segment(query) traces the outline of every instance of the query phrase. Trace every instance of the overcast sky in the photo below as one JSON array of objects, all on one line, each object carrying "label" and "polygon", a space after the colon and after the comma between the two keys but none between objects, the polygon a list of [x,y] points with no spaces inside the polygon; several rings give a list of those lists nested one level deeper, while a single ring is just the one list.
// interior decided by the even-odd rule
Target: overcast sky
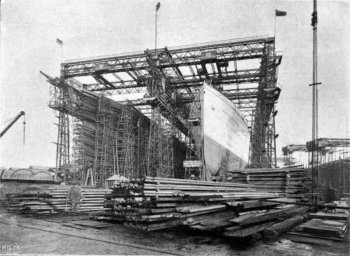
[{"label": "overcast sky", "polygon": [[[39,75],[39,69],[53,76],[59,75],[60,48],[56,41],[57,36],[63,41],[64,59],[71,59],[150,49],[154,48],[154,12],[157,1],[142,0],[1,0],[1,47],[0,128],[4,129],[4,122],[18,114],[22,110],[26,112],[26,145],[22,145],[23,127],[22,122],[16,123],[0,141],[0,166],[11,167],[27,167],[31,165],[54,166],[57,134],[56,118],[53,111],[47,105],[49,98],[49,86],[44,78]],[[311,87],[307,86],[312,82],[312,29],[311,25],[312,1],[260,0],[241,1],[223,0],[163,0],[158,15],[158,47],[181,45],[263,35],[274,36],[275,9],[286,11],[288,16],[277,18],[276,29],[276,40],[277,50],[283,51],[283,57],[279,72],[278,85],[283,88],[277,107],[279,111],[276,122],[276,130],[280,135],[277,141],[278,155],[281,155],[281,147],[290,144],[302,144],[311,139]],[[319,137],[346,137],[346,124],[349,120],[350,36],[349,23],[350,1],[319,1],[319,79],[321,83],[319,95]]]}]

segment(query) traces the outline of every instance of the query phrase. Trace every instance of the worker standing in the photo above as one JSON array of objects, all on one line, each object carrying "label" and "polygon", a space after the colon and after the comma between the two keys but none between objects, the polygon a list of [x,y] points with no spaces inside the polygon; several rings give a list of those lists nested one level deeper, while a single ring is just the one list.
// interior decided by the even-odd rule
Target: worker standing
[{"label": "worker standing", "polygon": [[68,192],[66,200],[68,201],[69,200],[71,204],[71,211],[76,213],[77,212],[78,212],[81,202],[83,197],[82,196],[81,188],[79,187],[77,183],[73,183],[73,185]]}]

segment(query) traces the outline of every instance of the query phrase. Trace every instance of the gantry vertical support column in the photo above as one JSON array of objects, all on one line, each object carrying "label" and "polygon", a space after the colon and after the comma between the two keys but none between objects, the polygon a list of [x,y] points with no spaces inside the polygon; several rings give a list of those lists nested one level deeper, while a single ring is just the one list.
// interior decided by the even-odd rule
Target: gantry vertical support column
[{"label": "gantry vertical support column", "polygon": [[279,96],[280,89],[276,87],[277,78],[276,75],[276,71],[277,65],[274,44],[265,44],[264,55],[262,58],[260,72],[264,74],[259,82],[257,104],[256,104],[254,121],[252,127],[250,152],[251,160],[250,166],[254,168],[275,167],[276,165],[275,129],[274,106]]},{"label": "gantry vertical support column", "polygon": [[70,165],[70,145],[71,147],[70,138],[70,121],[68,112],[72,104],[71,97],[73,93],[69,88],[61,84],[59,80],[55,80],[47,76],[47,77],[52,85],[50,92],[50,100],[48,105],[55,110],[56,116],[58,118],[57,129],[56,155],[56,168],[55,177],[56,179],[59,172],[63,174],[64,183],[68,181],[69,177],[68,177]]},{"label": "gantry vertical support column", "polygon": [[58,136],[57,140],[56,157],[56,170],[60,170],[64,175],[64,182],[68,182],[70,178],[69,176],[70,160],[70,136],[69,121],[69,117],[67,113],[63,112],[59,112],[58,119]]},{"label": "gantry vertical support column", "polygon": [[188,130],[189,132],[186,138],[186,158],[185,175],[185,179],[197,179],[201,180],[204,179],[203,170],[203,166],[200,166],[202,155],[199,151],[203,149],[196,148],[194,135],[193,134],[193,129],[197,129],[194,127],[201,127],[201,104],[200,93],[198,92],[193,95],[194,99],[191,103],[189,116],[188,123]]},{"label": "gantry vertical support column", "polygon": [[83,119],[82,121],[83,115],[81,108],[82,104],[83,106],[82,99],[82,95],[78,93],[74,93],[74,100],[72,103],[73,106],[72,111],[74,111],[74,116],[72,117],[73,123],[73,135],[72,156],[74,172],[72,172],[72,181],[77,183],[83,185],[86,178],[86,173],[85,173],[88,163],[86,159],[85,146],[84,140],[85,138],[85,127]]}]

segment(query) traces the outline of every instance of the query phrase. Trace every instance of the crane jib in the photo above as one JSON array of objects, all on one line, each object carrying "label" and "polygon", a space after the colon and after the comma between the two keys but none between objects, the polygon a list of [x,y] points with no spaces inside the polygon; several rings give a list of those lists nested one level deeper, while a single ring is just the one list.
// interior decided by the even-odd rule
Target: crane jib
[{"label": "crane jib", "polygon": [[23,125],[24,125],[23,130],[23,145],[25,142],[25,123],[26,125],[25,116],[25,112],[23,111],[21,111],[5,128],[0,134],[0,138],[14,125],[21,116],[24,116]]}]

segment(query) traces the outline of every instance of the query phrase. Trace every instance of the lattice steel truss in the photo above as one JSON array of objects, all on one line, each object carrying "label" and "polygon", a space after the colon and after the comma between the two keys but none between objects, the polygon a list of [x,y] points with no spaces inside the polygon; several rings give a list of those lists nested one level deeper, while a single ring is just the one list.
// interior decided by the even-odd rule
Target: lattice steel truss
[{"label": "lattice steel truss", "polygon": [[192,132],[194,127],[199,127],[201,123],[201,106],[200,97],[199,93],[195,93],[194,98],[190,105],[190,110],[188,122],[188,127],[189,133],[186,139],[186,160],[187,160],[185,168],[185,178],[190,179],[202,179],[203,173],[203,167],[198,164],[201,160],[202,154],[198,151],[201,149],[196,148],[195,140],[194,136]]},{"label": "lattice steel truss", "polygon": [[70,96],[71,92],[68,87],[62,86],[57,86],[60,84],[60,80],[52,79],[51,77],[47,77],[50,83],[54,85],[50,89],[50,99],[48,104],[50,108],[54,109],[56,117],[58,118],[58,130],[56,148],[56,175],[62,175],[63,180],[66,181],[69,179],[67,171],[69,169],[70,159],[70,145],[71,147],[70,138],[70,121],[68,113],[72,105],[72,103],[69,96]]},{"label": "lattice steel truss", "polygon": [[254,124],[252,127],[251,138],[251,146],[250,155],[251,167],[255,168],[264,167],[276,167],[276,159],[275,126],[275,116],[277,112],[274,112],[275,104],[279,97],[280,89],[276,87],[277,77],[276,69],[280,62],[280,59],[276,59],[274,45],[267,45],[265,48],[265,53],[261,61],[261,70],[264,75],[259,82],[257,100],[255,109]]},{"label": "lattice steel truss", "polygon": [[[116,122],[113,129],[108,127],[108,115],[100,115],[104,111],[90,108],[96,105],[96,94],[90,96],[89,92],[103,92],[110,95],[143,93],[143,97],[128,102],[147,115],[152,115],[148,139],[156,139],[160,133],[166,133],[166,138],[179,137],[179,130],[185,138],[189,133],[190,106],[194,101],[197,88],[201,86],[204,80],[210,80],[214,87],[237,105],[246,118],[251,131],[250,167],[268,167],[275,166],[276,160],[274,108],[279,96],[280,90],[276,85],[277,79],[277,69],[283,57],[275,52],[275,41],[273,37],[261,37],[208,43],[172,48],[157,49],[157,57],[154,50],[147,50],[143,52],[69,61],[61,64],[61,79],[56,79],[46,76],[50,83],[54,85],[56,93],[50,106],[59,112],[57,151],[57,167],[62,168],[70,163],[69,115],[76,117],[81,121],[74,123],[74,139],[78,141],[82,133],[87,140],[82,148],[73,143],[73,153],[85,152],[88,159],[74,158],[78,164],[94,161],[95,182],[100,183],[116,168],[115,159],[103,157],[104,150],[108,150],[107,155],[117,156],[116,147],[111,145],[104,149],[104,143],[115,144],[115,140],[111,139],[117,129]],[[174,174],[166,168],[159,170],[160,166],[170,166],[171,146],[171,141],[163,138],[160,145],[153,141],[148,141],[149,148],[140,147],[140,143],[146,133],[138,131],[135,129],[131,144],[139,146],[129,148],[128,152],[133,152],[138,157],[136,169],[139,173],[147,173],[152,175],[169,176]],[[88,104],[71,105],[72,93],[80,93]],[[167,160],[161,155],[156,156],[155,148],[168,148]],[[73,80],[84,89],[78,92],[66,85]],[[140,154],[151,156],[147,162],[140,162]],[[103,133],[104,125],[110,130],[107,137]],[[92,127],[95,122],[104,124],[99,128]],[[168,126],[165,130],[159,124]],[[96,159],[101,163],[105,164],[97,164]],[[99,171],[104,168],[103,174]]]},{"label": "lattice steel truss", "polygon": [[[157,59],[153,50],[147,50],[143,52],[128,54],[121,54],[112,56],[81,60],[68,61],[62,65],[62,79],[72,78],[84,80],[84,86],[90,91],[108,91],[112,94],[129,94],[142,92],[152,96],[156,95],[164,100],[169,107],[175,109],[176,118],[183,120],[188,120],[187,107],[193,99],[193,93],[196,87],[200,87],[205,79],[211,80],[212,85],[236,104],[248,121],[251,131],[250,164],[254,167],[260,167],[275,166],[276,162],[274,120],[272,113],[280,91],[276,86],[277,78],[277,68],[281,62],[282,55],[276,54],[274,45],[275,41],[273,37],[243,39],[209,43],[171,48],[166,47],[161,49],[157,49]],[[148,105],[143,99],[132,101],[138,107]],[[157,87],[151,87],[155,80],[163,82],[157,83]],[[165,96],[164,92],[169,92],[173,97]]]}]

